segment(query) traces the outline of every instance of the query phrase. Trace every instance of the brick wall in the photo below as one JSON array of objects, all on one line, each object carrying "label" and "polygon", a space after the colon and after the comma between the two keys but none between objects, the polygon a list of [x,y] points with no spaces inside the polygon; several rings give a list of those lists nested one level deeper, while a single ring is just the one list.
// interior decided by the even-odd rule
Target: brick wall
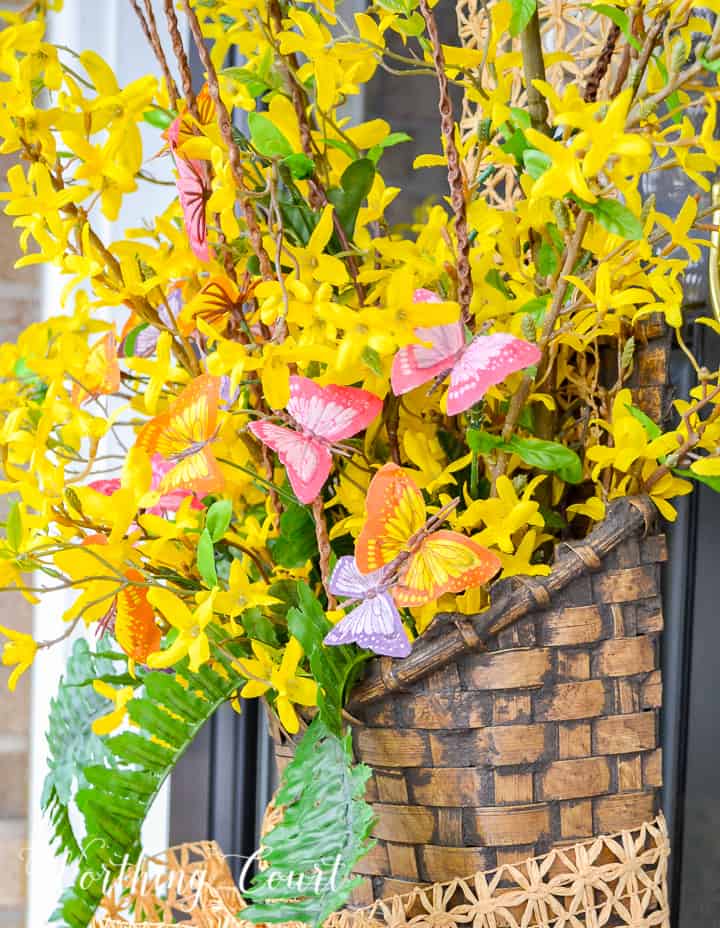
[{"label": "brick wall", "polygon": [[[25,879],[22,853],[27,841],[28,809],[30,684],[29,674],[23,675],[13,695],[7,689],[8,668],[0,667],[0,928],[21,928],[24,922],[25,896]],[[39,310],[39,273],[31,267],[16,272],[12,267],[19,254],[16,231],[12,227],[10,219],[0,212],[0,342],[13,341],[20,330],[35,318]],[[0,624],[28,633],[32,628],[32,609],[20,595],[0,593]],[[7,190],[6,173],[13,160],[0,157],[0,187]],[[6,506],[0,515],[4,521]]]}]

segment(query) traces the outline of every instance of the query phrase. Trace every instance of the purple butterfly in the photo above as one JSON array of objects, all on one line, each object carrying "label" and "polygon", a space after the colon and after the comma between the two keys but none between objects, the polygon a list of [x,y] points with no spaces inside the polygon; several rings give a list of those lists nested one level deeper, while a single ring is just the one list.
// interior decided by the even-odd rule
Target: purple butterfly
[{"label": "purple butterfly", "polygon": [[393,657],[405,657],[410,653],[411,645],[401,621],[399,613],[388,590],[387,573],[385,568],[366,574],[361,574],[353,556],[343,556],[338,560],[329,583],[329,592],[337,596],[346,597],[354,601],[361,600],[360,604],[353,609],[325,636],[325,645],[341,645],[353,642],[378,654]]}]

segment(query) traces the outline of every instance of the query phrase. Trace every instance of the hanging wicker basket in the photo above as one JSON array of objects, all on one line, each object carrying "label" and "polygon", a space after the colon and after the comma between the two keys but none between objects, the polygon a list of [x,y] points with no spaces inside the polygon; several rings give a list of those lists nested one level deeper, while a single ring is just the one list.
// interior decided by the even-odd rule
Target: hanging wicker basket
[{"label": "hanging wicker basket", "polygon": [[[366,879],[352,901],[362,904],[407,891],[419,884],[444,882],[462,874],[499,867],[541,854],[563,844],[639,825],[656,815],[661,781],[658,718],[661,699],[658,638],[662,625],[659,566],[666,556],[664,537],[653,533],[654,507],[646,498],[627,498],[610,504],[606,520],[580,543],[560,545],[551,575],[541,578],[512,578],[495,586],[490,610],[475,616],[440,615],[404,661],[378,659],[354,692],[350,711],[360,722],[353,730],[355,757],[373,768],[367,796],[377,814],[376,846],[357,868]],[[276,733],[276,754],[281,767],[292,757],[293,745]]]},{"label": "hanging wicker basket", "polygon": [[[664,821],[661,817],[638,828],[555,850],[542,857],[502,866],[492,872],[480,872],[373,904],[367,908],[336,913],[325,922],[324,928],[438,928],[472,923],[475,928],[599,928],[610,925],[625,928],[670,928],[667,883],[668,839]],[[93,928],[120,928],[129,924],[154,928],[179,922],[186,928],[252,928],[241,916],[245,903],[234,884],[217,845],[206,843],[173,848],[145,863],[116,884],[104,905],[105,915],[98,915]],[[208,868],[200,896],[192,888],[204,861]],[[153,872],[152,891],[137,889],[144,875]],[[294,923],[283,928],[302,928]]]}]

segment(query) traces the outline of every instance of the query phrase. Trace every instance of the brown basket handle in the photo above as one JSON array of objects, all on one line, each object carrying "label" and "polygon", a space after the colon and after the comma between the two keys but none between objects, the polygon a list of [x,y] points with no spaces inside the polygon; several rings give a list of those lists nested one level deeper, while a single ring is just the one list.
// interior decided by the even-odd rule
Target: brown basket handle
[{"label": "brown basket handle", "polygon": [[384,658],[372,662],[369,671],[355,688],[348,708],[351,712],[361,706],[378,700],[390,693],[406,689],[430,673],[439,669],[468,652],[485,650],[488,641],[536,608],[546,608],[555,595],[581,574],[599,569],[605,556],[626,539],[641,532],[645,535],[654,523],[656,510],[648,497],[638,496],[618,499],[608,505],[606,517],[586,538],[576,543],[560,543],[552,572],[545,577],[511,578],[501,581],[493,588],[491,606],[485,611],[477,614],[439,613],[425,634],[415,642],[411,654],[401,661]]}]

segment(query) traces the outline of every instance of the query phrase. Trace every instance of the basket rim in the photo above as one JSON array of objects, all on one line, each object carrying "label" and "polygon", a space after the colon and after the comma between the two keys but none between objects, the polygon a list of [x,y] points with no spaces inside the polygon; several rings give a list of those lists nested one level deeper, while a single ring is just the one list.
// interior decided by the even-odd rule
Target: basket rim
[{"label": "basket rim", "polygon": [[492,588],[490,608],[476,614],[438,613],[422,637],[417,639],[409,656],[402,659],[379,657],[370,662],[369,671],[353,690],[347,710],[354,712],[391,694],[404,691],[428,675],[469,653],[486,650],[489,640],[514,624],[533,610],[550,606],[554,597],[582,574],[596,572],[602,568],[604,558],[629,537],[648,535],[656,525],[656,509],[648,496],[628,496],[609,502],[605,517],[587,537],[577,542],[562,541],[555,547],[556,557],[550,573],[543,577],[512,577],[501,580]]}]

